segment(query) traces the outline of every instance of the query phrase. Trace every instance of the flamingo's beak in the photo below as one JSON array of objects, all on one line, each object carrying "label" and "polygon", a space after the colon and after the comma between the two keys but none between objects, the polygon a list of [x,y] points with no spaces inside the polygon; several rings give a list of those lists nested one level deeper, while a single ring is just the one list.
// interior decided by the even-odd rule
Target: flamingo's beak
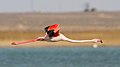
[{"label": "flamingo's beak", "polygon": [[97,42],[103,43],[104,42],[100,39],[97,39]]},{"label": "flamingo's beak", "polygon": [[103,42],[100,38],[99,41],[100,43],[104,43]]},{"label": "flamingo's beak", "polygon": [[103,43],[102,39],[100,42]]}]

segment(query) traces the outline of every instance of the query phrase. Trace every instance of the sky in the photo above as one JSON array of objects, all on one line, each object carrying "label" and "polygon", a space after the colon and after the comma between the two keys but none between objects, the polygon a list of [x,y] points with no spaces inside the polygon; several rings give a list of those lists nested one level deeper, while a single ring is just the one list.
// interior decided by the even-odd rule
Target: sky
[{"label": "sky", "polygon": [[99,11],[120,11],[120,0],[0,0],[0,12],[72,12],[83,11],[84,7],[85,9],[85,4],[88,3],[89,3],[91,9],[92,7],[97,9]]}]

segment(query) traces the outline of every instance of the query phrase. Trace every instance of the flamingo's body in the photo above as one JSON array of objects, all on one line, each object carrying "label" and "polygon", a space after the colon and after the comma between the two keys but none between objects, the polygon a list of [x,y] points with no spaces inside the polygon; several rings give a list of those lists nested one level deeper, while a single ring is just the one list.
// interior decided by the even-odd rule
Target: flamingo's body
[{"label": "flamingo's body", "polygon": [[[97,39],[87,40],[73,40],[68,38],[63,35],[64,34],[59,33],[60,27],[59,29],[59,24],[55,24],[50,26],[49,26],[45,28],[46,32],[46,35],[43,37],[38,37],[38,40],[47,41],[51,41],[51,42],[55,41],[53,42],[58,41],[62,41],[75,42],[95,42],[93,43],[97,42],[101,42],[102,44],[102,40],[101,39]],[[52,30],[53,32],[54,30],[54,32],[53,36],[50,37],[48,32]]]},{"label": "flamingo's body", "polygon": [[102,40],[101,39],[97,39],[87,40],[73,40],[66,37],[64,35],[60,33],[59,36],[50,38],[48,35],[46,35],[43,37],[38,37],[38,41],[48,41],[53,42],[62,41],[66,41],[75,43],[76,41],[76,43],[81,42],[81,43],[84,42],[82,43],[87,42],[92,42],[94,43],[101,42],[102,44]]},{"label": "flamingo's body", "polygon": [[46,35],[43,37],[39,37],[36,39],[30,40],[23,42],[13,42],[12,44],[14,45],[19,44],[23,44],[31,42],[40,41],[48,41],[52,42],[63,41],[74,42],[72,43],[78,42],[82,42],[80,43],[85,42],[91,42],[95,43],[100,42],[102,43],[102,40],[101,39],[97,39],[85,40],[73,40],[68,38],[63,35],[64,34],[59,33],[60,27],[59,29],[59,24],[55,24],[50,26],[49,26],[45,28]]}]

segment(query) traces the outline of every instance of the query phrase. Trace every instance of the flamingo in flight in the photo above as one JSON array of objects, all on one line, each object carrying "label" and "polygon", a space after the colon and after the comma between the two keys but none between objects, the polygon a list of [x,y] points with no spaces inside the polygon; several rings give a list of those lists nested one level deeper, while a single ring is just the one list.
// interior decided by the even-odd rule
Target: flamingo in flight
[{"label": "flamingo in flight", "polygon": [[59,24],[55,24],[45,27],[45,32],[46,32],[45,36],[41,37],[39,37],[35,39],[30,40],[21,42],[12,42],[11,44],[13,45],[24,44],[32,42],[41,41],[48,41],[52,42],[65,41],[76,43],[77,42],[78,43],[82,43],[86,42],[90,43],[88,42],[94,43],[98,43],[98,42],[102,43],[102,40],[101,39],[97,39],[85,40],[75,40],[67,38],[67,37],[60,33],[60,31]]}]

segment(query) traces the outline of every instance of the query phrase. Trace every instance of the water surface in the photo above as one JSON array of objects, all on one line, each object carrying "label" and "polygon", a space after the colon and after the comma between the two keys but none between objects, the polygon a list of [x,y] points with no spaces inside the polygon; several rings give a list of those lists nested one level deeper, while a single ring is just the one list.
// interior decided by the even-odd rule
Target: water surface
[{"label": "water surface", "polygon": [[82,48],[78,47],[68,48],[64,47],[58,48],[59,47],[55,48],[55,47],[53,48],[0,48],[0,67],[120,67],[120,48],[95,48],[97,49],[93,48]]}]

